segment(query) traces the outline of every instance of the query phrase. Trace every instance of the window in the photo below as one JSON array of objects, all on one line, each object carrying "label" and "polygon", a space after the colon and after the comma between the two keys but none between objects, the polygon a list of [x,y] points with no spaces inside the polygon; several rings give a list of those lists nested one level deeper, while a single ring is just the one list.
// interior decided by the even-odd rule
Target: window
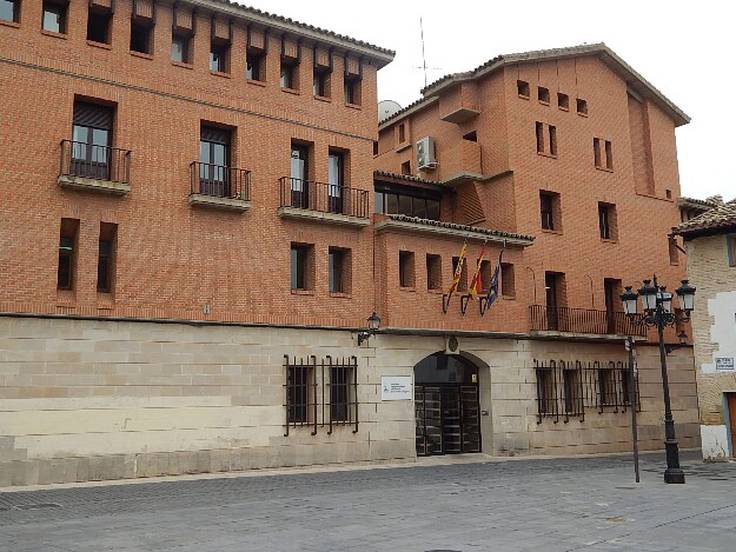
[{"label": "window", "polygon": [[569,96],[566,94],[559,92],[557,94],[557,98],[558,108],[562,110],[567,111],[569,110]]},{"label": "window", "polygon": [[87,40],[100,43],[109,44],[110,40],[112,19],[112,14],[111,10],[90,7],[88,12],[87,33]]},{"label": "window", "polygon": [[530,95],[530,90],[529,83],[521,80],[517,80],[517,92],[518,96],[528,100]]},{"label": "window", "polygon": [[291,243],[291,289],[297,291],[313,290],[313,286],[314,246],[310,244],[305,244]]},{"label": "window", "polygon": [[432,254],[426,254],[426,261],[427,283],[427,290],[442,290],[442,260],[440,255]]},{"label": "window", "polygon": [[171,59],[176,62],[188,64],[191,63],[191,35],[192,34],[178,31],[172,31],[172,42]]},{"label": "window", "polygon": [[330,247],[328,252],[329,291],[332,293],[351,293],[351,253],[349,249]]},{"label": "window", "polygon": [[596,168],[612,171],[613,169],[613,162],[612,143],[608,140],[597,138],[593,138],[594,157],[594,161]]},{"label": "window", "polygon": [[727,254],[728,264],[731,268],[736,266],[736,235],[726,235]]},{"label": "window", "polygon": [[557,397],[556,382],[554,378],[554,369],[536,367],[537,385],[538,411],[539,420],[543,415],[557,415]]},{"label": "window", "polygon": [[298,64],[297,60],[290,58],[282,58],[281,62],[280,83],[281,88],[285,89],[294,90],[298,90],[298,70],[297,72]]},{"label": "window", "polygon": [[588,114],[588,109],[587,100],[579,98],[577,98],[576,101],[576,105],[577,113],[580,115],[587,116]]},{"label": "window", "polygon": [[209,67],[210,71],[218,73],[229,73],[229,59],[230,43],[227,41],[213,39],[211,43],[209,62]]},{"label": "window", "polygon": [[614,369],[610,368],[601,368],[598,372],[599,401],[601,406],[617,405],[617,388]]},{"label": "window", "polygon": [[560,231],[561,229],[560,197],[558,193],[542,191],[540,191],[540,204],[541,224],[543,229],[546,230]]},{"label": "window", "polygon": [[481,261],[480,272],[480,284],[482,292],[488,291],[491,284],[492,275],[491,268],[491,262],[487,260]]},{"label": "window", "polygon": [[412,217],[434,220],[440,220],[440,208],[441,194],[433,191],[405,186],[383,183],[376,183],[375,187],[376,197],[376,212],[387,214],[400,214]]},{"label": "window", "polygon": [[475,130],[467,133],[462,137],[464,141],[465,140],[473,142],[477,142],[477,133]]},{"label": "window", "polygon": [[544,124],[540,122],[536,122],[535,126],[536,136],[536,141],[537,153],[545,153],[544,136]]},{"label": "window", "polygon": [[114,112],[113,107],[76,100],[74,106],[72,136],[71,171],[73,175],[99,180],[108,180],[110,176],[110,151]]},{"label": "window", "polygon": [[616,209],[615,205],[606,203],[599,202],[598,205],[599,230],[600,238],[604,240],[617,240],[617,232]]},{"label": "window", "polygon": [[0,0],[0,20],[10,21],[18,23],[20,19],[20,0]]},{"label": "window", "polygon": [[68,4],[62,0],[44,0],[43,5],[42,29],[46,31],[62,34],[66,34],[66,23]]},{"label": "window", "polygon": [[608,140],[597,138],[593,138],[594,158],[595,168],[611,171],[613,170],[613,162],[612,143]]},{"label": "window", "polygon": [[334,213],[343,213],[344,204],[345,168],[346,154],[338,150],[330,149],[328,155],[328,186],[327,190],[328,200],[328,211]]},{"label": "window", "polygon": [[216,197],[232,197],[230,173],[229,167],[231,163],[231,146],[232,130],[201,123],[200,135],[199,176],[199,188],[198,193]]},{"label": "window", "polygon": [[357,75],[345,75],[344,80],[344,95],[346,103],[352,105],[360,105],[362,101],[361,87],[362,81],[361,77]]},{"label": "window", "polygon": [[153,22],[150,20],[134,18],[131,20],[130,37],[130,50],[135,52],[147,54],[152,54],[153,50]]},{"label": "window", "polygon": [[577,415],[583,413],[582,378],[582,371],[577,369],[563,369],[564,411],[568,415]]},{"label": "window", "polygon": [[[547,124],[537,121],[535,124],[535,130],[537,153],[542,155],[555,156],[557,155],[557,141],[556,126]],[[548,136],[548,140],[545,142],[545,133]],[[545,131],[545,127],[547,127],[546,132]]]},{"label": "window", "polygon": [[410,175],[412,174],[411,167],[411,162],[412,161],[408,160],[402,163],[401,164],[401,174],[406,175]]},{"label": "window", "polygon": [[265,53],[262,49],[249,47],[246,53],[247,58],[246,61],[246,78],[249,80],[265,82]]},{"label": "window", "polygon": [[115,267],[115,255],[117,232],[117,225],[109,223],[101,223],[100,230],[98,253],[97,292],[108,293],[112,292],[114,279]]},{"label": "window", "polygon": [[510,263],[501,263],[501,286],[502,296],[511,298],[515,296],[515,274],[514,265]]},{"label": "window", "polygon": [[309,182],[310,161],[312,146],[302,143],[292,141],[291,149],[290,170],[291,198],[291,206],[299,208],[310,208],[310,186],[313,184]]},{"label": "window", "polygon": [[538,87],[538,101],[541,103],[545,104],[549,104],[550,102],[550,93],[548,88],[539,86],[541,87]]},{"label": "window", "polygon": [[350,422],[352,417],[353,412],[351,412],[356,406],[355,398],[350,396],[354,394],[356,385],[355,378],[356,374],[354,365],[346,364],[330,367],[330,422]]},{"label": "window", "polygon": [[399,251],[399,279],[400,287],[405,288],[411,288],[415,287],[415,276],[414,253],[409,251]]},{"label": "window", "polygon": [[330,81],[330,74],[329,68],[315,67],[313,73],[313,92],[314,96],[329,98],[331,94]]},{"label": "window", "polygon": [[555,156],[557,155],[557,142],[556,127],[550,124],[548,128],[549,134],[549,154]]},{"label": "window", "polygon": [[[463,292],[467,291],[468,286],[467,263],[467,258],[464,258],[462,267],[461,272],[460,280],[457,287],[457,292]],[[452,262],[453,278],[459,262],[459,257],[453,257]]]},{"label": "window", "polygon": [[57,288],[61,290],[69,290],[73,289],[75,281],[77,240],[79,225],[79,219],[69,219],[65,218],[61,220],[58,259],[57,282]]},{"label": "window", "polygon": [[334,425],[354,424],[354,432],[358,431],[357,357],[327,357],[318,362],[316,357],[304,358],[286,358],[285,366],[286,374],[286,436],[288,436],[290,428],[308,426],[311,430],[311,435],[316,435],[319,427],[329,426],[328,435],[332,433]]},{"label": "window", "polygon": [[374,157],[378,156],[379,152],[379,143],[377,140],[373,140],[373,155]]},{"label": "window", "polygon": [[406,131],[405,124],[401,122],[398,126],[398,144],[402,144],[406,142]]},{"label": "window", "polygon": [[286,381],[287,393],[287,423],[296,425],[301,424],[306,424],[310,422],[310,416],[313,412],[313,408],[316,401],[316,384],[314,366],[309,364],[287,364],[287,371]]},{"label": "window", "polygon": [[668,236],[668,244],[669,260],[671,265],[679,265],[679,249],[676,238],[673,236]]}]

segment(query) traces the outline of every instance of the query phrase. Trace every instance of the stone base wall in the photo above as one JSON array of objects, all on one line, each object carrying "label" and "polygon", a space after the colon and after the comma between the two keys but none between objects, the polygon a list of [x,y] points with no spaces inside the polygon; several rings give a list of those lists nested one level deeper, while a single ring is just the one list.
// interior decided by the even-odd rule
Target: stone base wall
[{"label": "stone base wall", "polygon": [[[288,466],[415,458],[414,401],[381,401],[381,376],[413,375],[413,366],[426,356],[445,349],[444,338],[377,334],[359,349],[355,334],[348,331],[38,318],[0,317],[0,486],[143,477]],[[538,423],[534,359],[624,360],[623,345],[460,337],[460,350],[479,365],[480,407],[489,414],[481,418],[483,452],[498,455],[535,454],[568,454],[630,450],[629,414],[587,412],[583,420]],[[322,426],[312,436],[312,427],[291,428],[285,437],[285,356],[358,357],[358,432],[351,426],[337,426],[331,434]],[[700,446],[691,351],[682,349],[670,356],[673,403],[681,447]],[[662,448],[661,382],[655,348],[639,348],[642,407],[640,431],[643,450]]]}]

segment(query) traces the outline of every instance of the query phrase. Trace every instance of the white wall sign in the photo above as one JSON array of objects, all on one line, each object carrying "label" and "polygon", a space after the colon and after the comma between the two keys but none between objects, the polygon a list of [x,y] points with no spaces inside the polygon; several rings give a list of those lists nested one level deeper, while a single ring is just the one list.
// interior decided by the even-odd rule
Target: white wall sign
[{"label": "white wall sign", "polygon": [[382,401],[400,400],[410,400],[413,398],[412,393],[412,380],[411,376],[382,376],[381,381],[381,389],[382,387],[381,398]]},{"label": "white wall sign", "polygon": [[735,360],[733,357],[729,358],[725,357],[715,357],[715,363],[716,371],[734,371],[736,368],[735,364]]}]

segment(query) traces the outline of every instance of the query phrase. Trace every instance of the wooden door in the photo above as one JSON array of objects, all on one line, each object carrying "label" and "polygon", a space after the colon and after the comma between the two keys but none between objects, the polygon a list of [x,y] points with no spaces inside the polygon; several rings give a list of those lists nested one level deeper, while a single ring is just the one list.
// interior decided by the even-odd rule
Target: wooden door
[{"label": "wooden door", "polygon": [[729,413],[730,428],[731,442],[731,455],[736,458],[736,393],[727,393],[727,398]]}]

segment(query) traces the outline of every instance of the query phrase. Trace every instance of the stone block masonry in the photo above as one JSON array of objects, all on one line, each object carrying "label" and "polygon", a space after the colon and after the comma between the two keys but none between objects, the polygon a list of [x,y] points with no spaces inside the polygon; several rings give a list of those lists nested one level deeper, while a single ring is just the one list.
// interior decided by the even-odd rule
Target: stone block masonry
[{"label": "stone block masonry", "polygon": [[[367,346],[357,347],[354,332],[345,331],[122,321],[104,321],[4,316],[0,320],[0,486],[53,483],[378,460],[416,458],[414,401],[380,401],[381,376],[411,376],[418,361],[445,348],[440,337],[375,335]],[[608,344],[564,344],[548,341],[477,338],[460,338],[460,349],[479,362],[481,408],[490,413],[482,422],[483,452],[496,455],[567,454],[629,450],[629,415],[589,412],[583,421],[537,423],[534,358],[604,359],[624,357],[623,346]],[[310,428],[292,428],[285,437],[285,356],[339,357],[356,355],[358,362],[359,427],[355,434],[351,426],[336,427],[330,436],[322,426],[313,436]],[[640,351],[642,408],[641,419],[642,449],[661,449],[661,391],[656,350],[644,345]],[[674,408],[682,448],[699,445],[693,365],[688,350],[678,352],[671,360],[671,378],[680,386]]]}]

